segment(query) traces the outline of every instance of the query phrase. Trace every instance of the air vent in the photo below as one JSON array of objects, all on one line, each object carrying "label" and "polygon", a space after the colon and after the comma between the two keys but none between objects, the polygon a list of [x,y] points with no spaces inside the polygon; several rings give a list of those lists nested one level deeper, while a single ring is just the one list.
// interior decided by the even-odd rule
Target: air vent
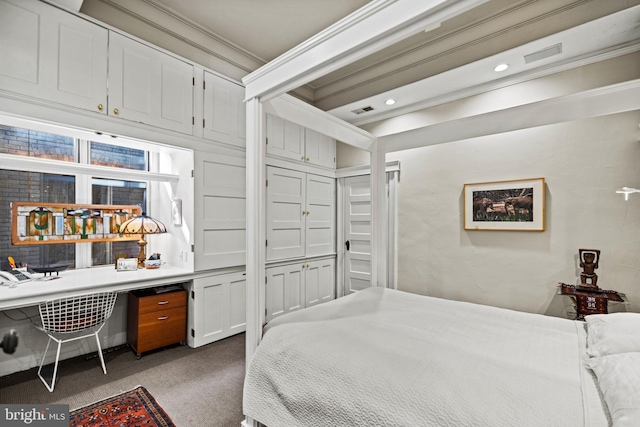
[{"label": "air vent", "polygon": [[525,63],[529,64],[529,63],[540,60],[562,53],[562,43],[554,45],[534,53],[524,56]]},{"label": "air vent", "polygon": [[352,110],[352,113],[359,114],[375,110],[374,109],[374,108],[370,106],[368,106],[354,110]]}]

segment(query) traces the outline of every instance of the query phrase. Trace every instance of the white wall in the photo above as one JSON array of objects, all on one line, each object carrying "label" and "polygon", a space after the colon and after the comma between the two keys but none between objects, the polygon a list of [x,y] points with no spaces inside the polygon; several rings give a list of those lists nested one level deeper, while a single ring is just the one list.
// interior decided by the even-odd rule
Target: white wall
[{"label": "white wall", "polygon": [[[623,186],[640,186],[640,113],[636,111],[455,142],[388,154],[387,161],[397,160],[401,162],[398,229],[398,289],[417,293],[553,315],[567,315],[569,300],[556,295],[558,282],[579,283],[578,248],[598,249],[602,250],[598,286],[626,293],[631,302],[627,310],[640,311],[640,208],[640,197],[632,195],[627,203],[615,190]],[[604,63],[588,66],[415,113],[364,127],[379,136],[408,128],[515,104],[528,93],[544,98],[640,77],[635,54]],[[463,184],[539,177],[546,179],[546,232],[465,231],[463,225]],[[342,159],[343,165],[349,165],[349,159]]]},{"label": "white wall", "polygon": [[[559,314],[555,293],[558,282],[576,283],[579,276],[577,257],[579,247],[602,250],[598,286],[626,293],[632,303],[631,310],[640,311],[640,284],[637,279],[640,274],[640,197],[631,196],[628,202],[614,190],[625,185],[640,185],[637,162],[640,158],[639,114],[634,112],[520,131],[412,150],[388,156],[390,160],[400,160],[402,165],[399,204],[398,268],[400,289],[417,293],[494,305],[532,312]],[[468,183],[544,177],[547,185],[546,232],[464,231],[463,226],[463,184]]]}]

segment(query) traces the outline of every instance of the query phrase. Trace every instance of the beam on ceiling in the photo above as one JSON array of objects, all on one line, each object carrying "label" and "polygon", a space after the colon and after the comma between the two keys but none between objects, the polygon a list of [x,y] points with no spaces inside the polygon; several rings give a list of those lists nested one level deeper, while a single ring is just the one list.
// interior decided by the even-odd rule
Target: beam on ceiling
[{"label": "beam on ceiling", "polygon": [[487,0],[375,0],[250,74],[242,79],[246,89],[246,99],[259,98],[264,101],[292,90],[355,61],[442,22],[486,2]]},{"label": "beam on ceiling", "polygon": [[394,134],[378,137],[383,146],[386,153],[495,134],[534,127],[636,110],[640,109],[640,79],[626,82],[514,107],[449,121]]}]

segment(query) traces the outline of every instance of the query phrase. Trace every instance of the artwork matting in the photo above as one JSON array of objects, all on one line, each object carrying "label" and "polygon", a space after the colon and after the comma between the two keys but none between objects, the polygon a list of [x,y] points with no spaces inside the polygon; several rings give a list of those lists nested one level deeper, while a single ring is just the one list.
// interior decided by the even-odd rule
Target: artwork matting
[{"label": "artwork matting", "polygon": [[545,183],[544,178],[464,184],[464,230],[495,230],[518,231],[545,231]]}]

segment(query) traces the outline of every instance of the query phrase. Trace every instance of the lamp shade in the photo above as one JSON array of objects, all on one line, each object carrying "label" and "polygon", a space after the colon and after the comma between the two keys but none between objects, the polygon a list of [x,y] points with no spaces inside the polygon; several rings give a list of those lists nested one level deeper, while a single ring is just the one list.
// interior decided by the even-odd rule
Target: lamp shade
[{"label": "lamp shade", "polygon": [[143,213],[128,220],[121,224],[119,231],[122,234],[157,234],[166,232],[166,228],[163,223],[148,216]]}]

